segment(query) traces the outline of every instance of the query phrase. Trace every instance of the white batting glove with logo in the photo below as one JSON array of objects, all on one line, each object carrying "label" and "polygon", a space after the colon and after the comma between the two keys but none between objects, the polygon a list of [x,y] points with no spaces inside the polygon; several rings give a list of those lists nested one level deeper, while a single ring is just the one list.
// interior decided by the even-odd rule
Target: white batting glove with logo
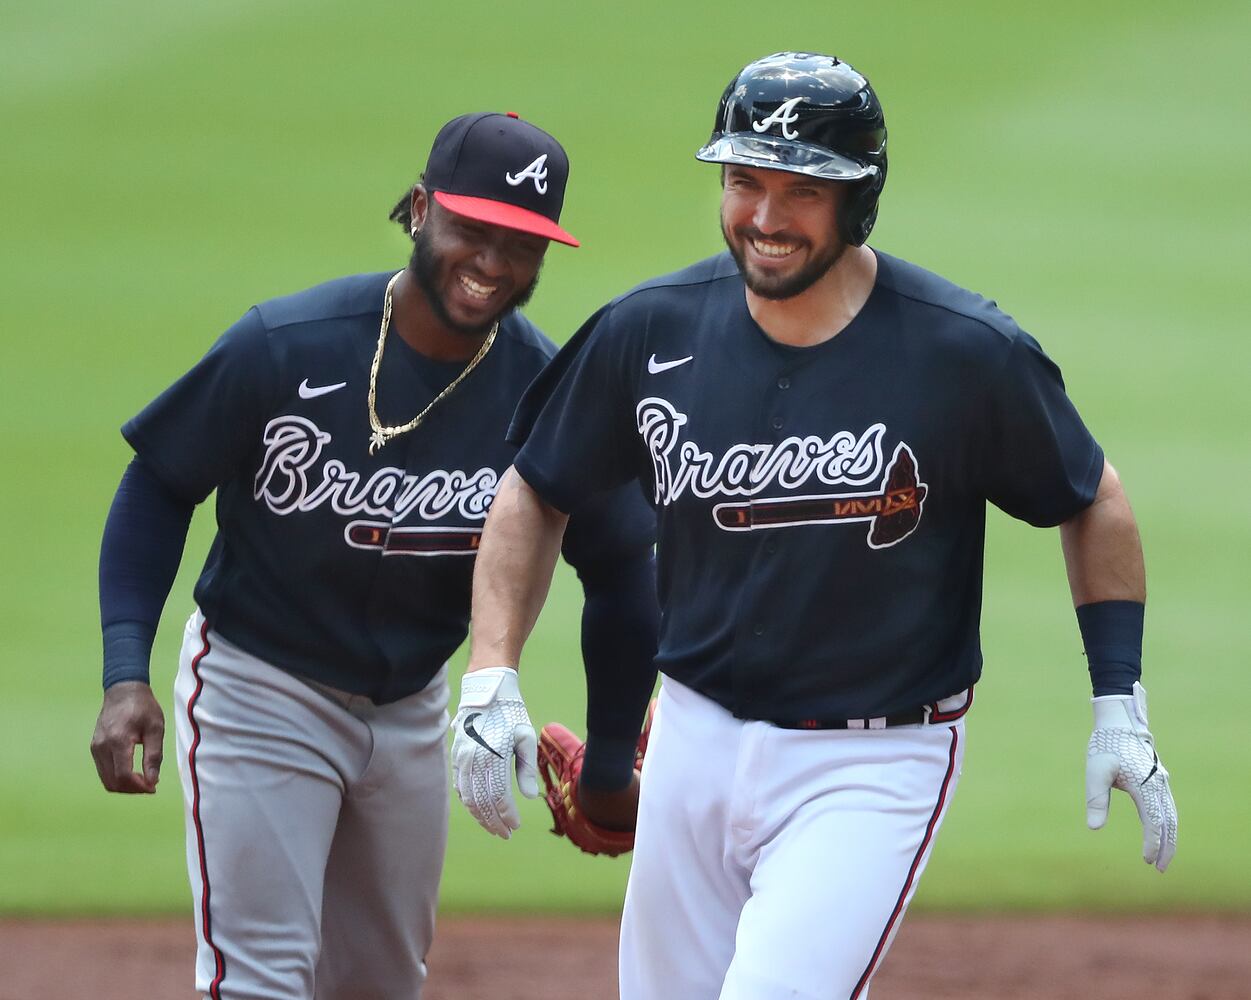
[{"label": "white batting glove with logo", "polygon": [[512,789],[512,771],[515,763],[518,788],[527,799],[539,796],[536,735],[520,693],[517,670],[509,667],[490,667],[466,673],[462,680],[461,700],[452,727],[454,734],[451,754],[454,785],[459,798],[478,822],[489,832],[507,840],[520,825],[520,819]]},{"label": "white batting glove with logo", "polygon": [[1168,773],[1159,759],[1148,725],[1146,691],[1140,683],[1135,682],[1132,695],[1093,697],[1094,729],[1089,742],[1086,774],[1088,827],[1100,829],[1106,823],[1111,788],[1115,787],[1128,793],[1136,806],[1143,829],[1143,858],[1163,873],[1175,854],[1178,828],[1177,811],[1168,781]]}]

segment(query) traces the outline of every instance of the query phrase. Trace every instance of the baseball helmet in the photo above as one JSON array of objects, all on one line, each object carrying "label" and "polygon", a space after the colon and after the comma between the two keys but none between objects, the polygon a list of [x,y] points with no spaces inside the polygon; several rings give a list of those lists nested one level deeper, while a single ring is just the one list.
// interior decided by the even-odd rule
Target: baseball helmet
[{"label": "baseball helmet", "polygon": [[882,107],[868,80],[848,64],[828,55],[785,51],[752,62],[735,75],[721,97],[712,136],[696,154],[697,160],[794,172],[853,185],[839,219],[840,236],[850,245],[862,245],[873,228],[887,169],[885,120]]}]

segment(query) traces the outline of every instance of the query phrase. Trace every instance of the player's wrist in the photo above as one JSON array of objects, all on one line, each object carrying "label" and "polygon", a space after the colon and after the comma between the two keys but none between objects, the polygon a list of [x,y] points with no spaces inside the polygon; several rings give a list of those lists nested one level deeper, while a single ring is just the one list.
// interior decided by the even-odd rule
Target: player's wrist
[{"label": "player's wrist", "polygon": [[619,832],[633,832],[637,822],[639,788],[637,780],[632,777],[629,783],[621,788],[613,790],[600,790],[586,787],[584,769],[577,782],[577,801],[587,818],[593,823],[607,830]]},{"label": "player's wrist", "polygon": [[481,657],[471,654],[468,660],[465,675],[481,672],[485,670],[508,669],[518,672],[519,668],[516,660],[510,662],[508,658],[499,656]]},{"label": "player's wrist", "polygon": [[1086,654],[1093,692],[1096,697],[1111,696],[1132,696],[1135,682],[1141,677],[1141,657],[1145,609],[1141,602],[1114,600],[1088,603],[1077,608],[1076,613]]},{"label": "player's wrist", "polygon": [[579,783],[581,787],[591,791],[604,792],[616,792],[627,788],[631,785],[635,771],[636,753],[638,738],[612,738],[588,733]]},{"label": "player's wrist", "polygon": [[1149,736],[1147,710],[1146,691],[1140,682],[1134,682],[1132,693],[1125,695],[1114,695],[1096,696],[1091,699],[1095,729],[1115,729],[1128,730],[1139,735]]},{"label": "player's wrist", "polygon": [[150,657],[156,629],[144,623],[132,621],[122,621],[108,624],[102,628],[103,648],[103,687],[106,691],[117,684],[128,681],[150,682]]}]

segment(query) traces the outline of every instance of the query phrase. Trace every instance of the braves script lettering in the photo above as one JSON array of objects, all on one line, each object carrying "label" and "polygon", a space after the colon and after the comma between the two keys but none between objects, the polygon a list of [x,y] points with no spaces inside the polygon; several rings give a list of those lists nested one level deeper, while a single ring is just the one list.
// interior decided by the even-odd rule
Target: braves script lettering
[{"label": "braves script lettering", "polygon": [[[688,490],[697,497],[728,496],[755,496],[773,484],[791,490],[814,477],[825,484],[867,485],[881,479],[883,466],[882,439],[886,429],[882,423],[873,424],[858,437],[850,431],[841,431],[826,440],[815,436],[789,437],[775,444],[734,444],[719,459],[690,440],[678,443],[678,431],[688,420],[666,400],[652,396],[641,401],[636,408],[637,427],[652,458],[655,474],[655,502],[668,505]],[[675,446],[677,462],[673,461]]]},{"label": "braves script lettering", "polygon": [[498,472],[486,467],[473,472],[434,469],[420,476],[399,468],[383,467],[366,478],[332,458],[316,469],[323,447],[331,441],[331,436],[305,417],[285,415],[273,419],[266,425],[262,438],[266,451],[254,481],[254,498],[265,503],[272,512],[281,515],[310,511],[328,503],[337,514],[348,516],[363,514],[387,518],[398,524],[406,519],[436,521],[454,512],[467,519],[484,520],[499,486]]}]

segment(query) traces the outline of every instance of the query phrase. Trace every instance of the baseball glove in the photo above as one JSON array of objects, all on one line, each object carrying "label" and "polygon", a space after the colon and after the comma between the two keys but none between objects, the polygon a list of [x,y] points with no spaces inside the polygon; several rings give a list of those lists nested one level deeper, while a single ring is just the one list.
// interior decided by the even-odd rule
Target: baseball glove
[{"label": "baseball glove", "polygon": [[[566,837],[584,853],[614,857],[632,850],[634,845],[634,832],[608,829],[591,821],[578,806],[576,791],[587,744],[560,723],[550,723],[542,728],[539,737],[538,766],[545,790],[544,797],[553,818],[552,834]],[[643,728],[636,747],[635,772],[640,772],[645,754],[656,705],[654,698],[649,706]]]}]

